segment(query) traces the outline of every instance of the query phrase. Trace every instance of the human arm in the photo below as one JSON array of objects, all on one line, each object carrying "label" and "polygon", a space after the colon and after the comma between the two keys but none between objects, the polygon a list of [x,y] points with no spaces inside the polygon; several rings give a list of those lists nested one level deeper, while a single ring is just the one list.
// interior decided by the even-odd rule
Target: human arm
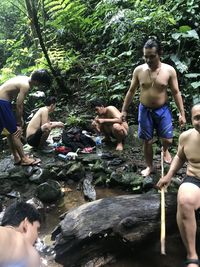
[{"label": "human arm", "polygon": [[184,144],[185,136],[186,135],[182,134],[179,139],[179,144],[177,153],[172,162],[170,166],[170,168],[167,174],[159,179],[159,180],[156,186],[157,187],[161,189],[164,186],[168,186],[170,183],[172,178],[176,173],[183,165],[186,161],[186,158],[184,152]]},{"label": "human arm", "polygon": [[16,114],[17,124],[19,127],[23,127],[24,123],[23,117],[24,105],[24,100],[28,92],[28,87],[21,87],[18,95],[16,101]]},{"label": "human arm", "polygon": [[54,128],[58,128],[56,127],[60,128],[64,128],[64,123],[59,121],[54,121],[52,122],[51,120],[50,124],[52,129]]},{"label": "human arm", "polygon": [[122,124],[122,118],[116,118],[118,117],[114,118],[99,118],[95,119],[95,123],[96,122],[100,124],[107,123],[111,123],[112,124],[117,123]]},{"label": "human arm", "polygon": [[186,123],[185,113],[183,104],[183,100],[179,89],[177,77],[176,72],[174,68],[173,68],[170,70],[171,74],[170,81],[169,83],[171,91],[177,107],[179,111],[179,123],[180,127],[184,127]]},{"label": "human arm", "polygon": [[139,85],[138,75],[138,71],[139,71],[138,67],[134,70],[130,86],[128,92],[126,94],[122,108],[122,118],[124,118],[125,119],[127,115],[127,110]]}]

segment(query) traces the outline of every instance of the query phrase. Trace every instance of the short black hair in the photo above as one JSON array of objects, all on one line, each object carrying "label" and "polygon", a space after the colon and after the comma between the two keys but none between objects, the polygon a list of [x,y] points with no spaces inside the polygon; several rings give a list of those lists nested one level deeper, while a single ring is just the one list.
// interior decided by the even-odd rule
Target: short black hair
[{"label": "short black hair", "polygon": [[145,43],[143,47],[143,48],[147,49],[151,49],[155,47],[158,54],[159,55],[163,54],[162,53],[162,48],[160,43],[159,40],[154,37],[150,37]]},{"label": "short black hair", "polygon": [[57,101],[56,97],[52,96],[48,97],[47,97],[44,102],[44,103],[46,106],[50,106],[52,104],[56,104],[56,99]]},{"label": "short black hair", "polygon": [[104,101],[100,99],[95,99],[90,102],[92,108],[99,107],[104,107],[105,105]]},{"label": "short black hair", "polygon": [[49,85],[47,86],[51,85],[52,80],[51,77],[50,73],[47,70],[43,69],[40,69],[33,71],[31,75],[31,80],[36,81],[42,84]]},{"label": "short black hair", "polygon": [[26,218],[27,218],[29,222],[33,224],[33,222],[37,221],[41,223],[41,216],[39,211],[32,205],[28,203],[21,201],[17,201],[13,203],[6,209],[2,219],[1,225],[4,226],[9,225],[15,227],[19,226],[22,221]]}]

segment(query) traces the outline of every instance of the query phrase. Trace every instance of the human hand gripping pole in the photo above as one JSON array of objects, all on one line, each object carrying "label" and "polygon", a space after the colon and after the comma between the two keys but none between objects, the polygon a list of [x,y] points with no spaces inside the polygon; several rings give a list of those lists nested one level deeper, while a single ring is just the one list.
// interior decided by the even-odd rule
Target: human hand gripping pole
[{"label": "human hand gripping pole", "polygon": [[[165,240],[166,232],[165,215],[165,188],[166,187],[162,186],[161,191],[161,230],[160,235],[161,249],[161,253],[162,255],[166,255],[165,248]],[[164,174],[164,161],[163,148],[161,148],[161,175],[163,178]]]}]

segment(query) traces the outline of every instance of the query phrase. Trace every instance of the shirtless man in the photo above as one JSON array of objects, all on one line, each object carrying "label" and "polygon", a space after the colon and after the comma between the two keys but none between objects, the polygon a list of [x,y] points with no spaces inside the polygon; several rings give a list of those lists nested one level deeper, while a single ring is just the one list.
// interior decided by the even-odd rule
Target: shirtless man
[{"label": "shirtless man", "polygon": [[[50,76],[46,70],[37,70],[32,73],[30,77],[24,76],[17,76],[7,81],[2,85],[0,87],[0,135],[4,129],[7,133],[7,137],[10,148],[14,157],[14,163],[24,165],[33,165],[38,163],[38,160],[29,157],[25,154],[23,150],[23,146],[20,139],[22,131],[22,128],[24,124],[23,117],[23,110],[24,100],[29,91],[32,87],[37,85],[44,84],[49,85],[51,80],[50,81]],[[16,119],[13,113],[11,103],[16,98]]]},{"label": "shirtless man", "polygon": [[138,119],[139,124],[138,135],[144,142],[144,155],[147,167],[141,172],[143,176],[147,176],[153,171],[153,151],[152,146],[154,127],[156,130],[158,135],[162,140],[164,156],[164,161],[170,164],[172,159],[168,149],[172,141],[173,134],[172,119],[170,111],[166,103],[167,101],[167,88],[170,88],[177,107],[180,113],[179,118],[179,125],[183,127],[186,122],[182,98],[179,90],[176,72],[173,67],[160,61],[161,49],[160,45],[155,39],[151,38],[145,44],[143,48],[143,52],[145,63],[135,68],[130,87],[127,93],[123,104],[122,111],[123,116],[127,117],[127,110],[138,87],[140,88],[140,101]]},{"label": "shirtless man", "polygon": [[179,142],[178,149],[177,153],[172,162],[169,170],[167,174],[158,181],[157,186],[160,188],[169,184],[172,178],[178,170],[182,167],[185,162],[187,162],[187,167],[186,176],[179,188],[177,200],[178,204],[177,211],[177,221],[180,233],[184,244],[187,251],[187,260],[185,266],[189,267],[193,267],[200,266],[200,262],[196,251],[196,230],[197,228],[195,215],[195,211],[200,208],[200,155],[199,151],[200,145],[200,103],[193,106],[191,113],[192,113],[192,124],[194,128],[188,130],[182,133],[179,138]]},{"label": "shirtless man", "polygon": [[40,227],[41,220],[40,213],[30,204],[23,202],[15,202],[9,206],[6,210],[4,215],[2,221],[0,228],[0,267],[40,267],[40,258],[38,253],[33,246],[38,238],[38,230]]},{"label": "shirtless man", "polygon": [[39,109],[35,114],[29,123],[27,129],[26,133],[27,143],[32,146],[37,148],[41,148],[45,147],[45,144],[50,132],[53,128],[59,127],[63,128],[64,124],[61,122],[51,122],[49,119],[49,113],[53,112],[55,110],[56,104],[56,98],[54,97],[48,97],[45,102],[45,106]]},{"label": "shirtless man", "polygon": [[128,132],[128,125],[127,123],[122,121],[122,115],[119,110],[115,107],[114,106],[110,106],[104,107],[103,103],[99,100],[100,101],[96,100],[97,101],[93,101],[92,105],[95,109],[97,116],[92,123],[92,125],[98,132],[102,132],[105,136],[107,141],[109,141],[111,136],[115,137],[117,141],[117,143],[116,150],[120,151],[123,150],[123,142]]}]

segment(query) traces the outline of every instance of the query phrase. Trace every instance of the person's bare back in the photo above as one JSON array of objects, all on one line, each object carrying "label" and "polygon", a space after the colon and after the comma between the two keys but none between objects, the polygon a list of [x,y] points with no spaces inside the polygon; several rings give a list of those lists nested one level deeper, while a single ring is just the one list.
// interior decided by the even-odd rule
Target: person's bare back
[{"label": "person's bare back", "polygon": [[36,112],[31,120],[28,125],[26,133],[27,137],[35,133],[41,126],[49,121],[48,113],[49,113],[48,109],[47,107],[43,107],[41,108]]},{"label": "person's bare back", "polygon": [[38,253],[34,247],[26,240],[22,233],[18,232],[14,227],[7,226],[3,227],[0,227],[0,246],[4,250],[0,249],[0,266],[14,266],[15,263],[17,265],[15,266],[24,267],[39,267],[40,265],[40,258]]},{"label": "person's bare back", "polygon": [[26,76],[17,76],[15,77],[10,79],[0,86],[0,99],[5,99],[3,100],[11,101],[17,97],[21,90],[22,91],[23,89],[24,93],[27,93],[30,87],[30,86],[29,82],[30,78]]}]

